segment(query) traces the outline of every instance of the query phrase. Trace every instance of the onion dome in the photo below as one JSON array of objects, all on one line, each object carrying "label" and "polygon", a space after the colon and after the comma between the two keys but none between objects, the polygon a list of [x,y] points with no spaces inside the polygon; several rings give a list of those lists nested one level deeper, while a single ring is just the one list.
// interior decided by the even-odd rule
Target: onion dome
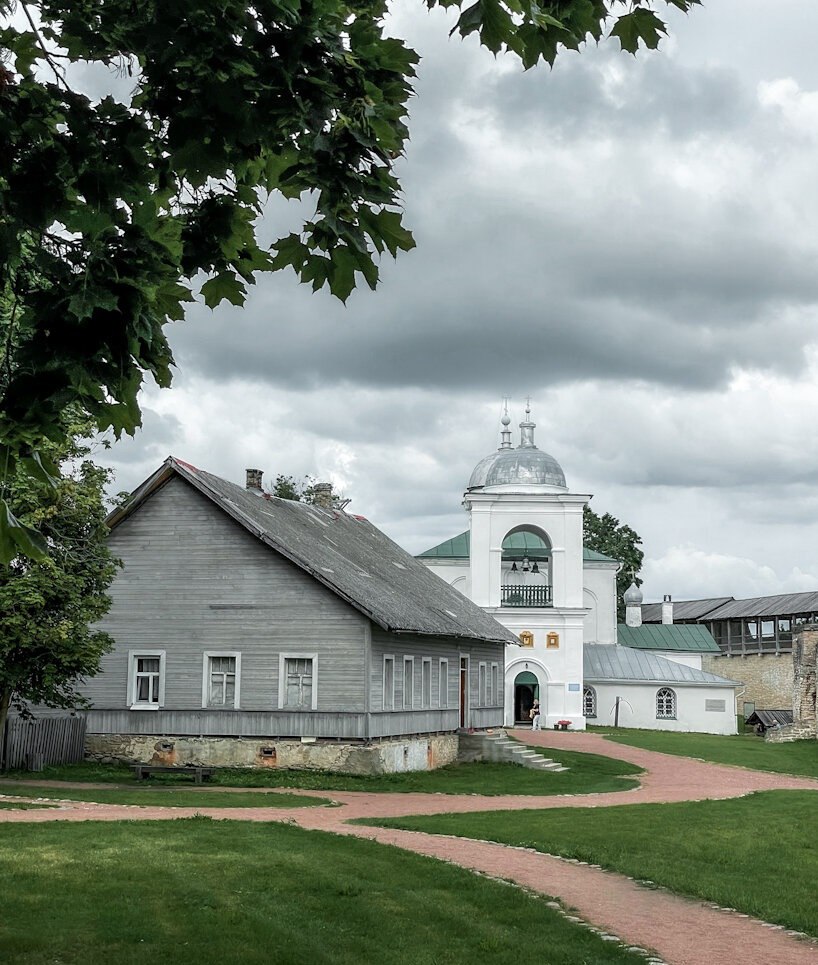
[{"label": "onion dome", "polygon": [[468,486],[469,490],[493,487],[521,485],[526,486],[546,486],[552,488],[567,489],[564,472],[554,457],[538,448],[534,442],[534,430],[537,426],[530,418],[530,405],[526,405],[526,419],[520,423],[521,443],[516,449],[511,448],[509,425],[510,420],[506,408],[502,421],[502,443],[498,450],[481,460],[472,472]]}]

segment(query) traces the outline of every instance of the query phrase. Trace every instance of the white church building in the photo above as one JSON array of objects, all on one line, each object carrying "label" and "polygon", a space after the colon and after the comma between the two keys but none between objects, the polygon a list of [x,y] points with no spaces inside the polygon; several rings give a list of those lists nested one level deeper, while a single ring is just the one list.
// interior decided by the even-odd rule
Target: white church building
[{"label": "white church building", "polygon": [[626,595],[628,625],[617,628],[616,576],[621,563],[583,547],[583,511],[592,496],[570,492],[560,463],[534,444],[535,424],[527,406],[518,446],[513,446],[508,413],[503,414],[500,447],[475,465],[462,501],[469,518],[468,530],[418,555],[421,561],[514,633],[521,643],[507,646],[505,664],[505,725],[526,722],[535,697],[540,703],[544,728],[568,721],[572,729],[585,729],[586,722],[634,727],[729,734],[736,732],[736,689],[741,684],[701,670],[701,654],[719,649],[704,627],[673,624],[669,600],[662,625],[641,626],[641,592],[633,585]]}]

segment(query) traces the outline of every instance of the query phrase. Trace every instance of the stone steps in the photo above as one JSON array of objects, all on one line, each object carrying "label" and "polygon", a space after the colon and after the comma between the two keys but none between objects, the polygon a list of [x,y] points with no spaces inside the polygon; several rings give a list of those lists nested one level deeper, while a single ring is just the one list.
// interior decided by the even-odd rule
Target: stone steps
[{"label": "stone steps", "polygon": [[497,762],[514,763],[528,768],[547,771],[555,773],[566,771],[567,768],[524,745],[508,738],[504,732],[492,734],[478,734],[460,735],[461,747],[460,760],[483,760]]}]

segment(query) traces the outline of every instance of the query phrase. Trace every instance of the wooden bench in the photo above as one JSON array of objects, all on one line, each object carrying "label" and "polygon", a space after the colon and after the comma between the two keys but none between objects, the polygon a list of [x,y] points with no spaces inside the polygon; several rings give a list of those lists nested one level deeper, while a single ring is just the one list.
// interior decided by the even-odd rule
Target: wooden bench
[{"label": "wooden bench", "polygon": [[135,764],[131,766],[135,774],[136,780],[141,781],[155,773],[160,773],[193,774],[196,784],[202,784],[204,780],[209,780],[215,770],[213,767],[195,766],[176,766]]}]

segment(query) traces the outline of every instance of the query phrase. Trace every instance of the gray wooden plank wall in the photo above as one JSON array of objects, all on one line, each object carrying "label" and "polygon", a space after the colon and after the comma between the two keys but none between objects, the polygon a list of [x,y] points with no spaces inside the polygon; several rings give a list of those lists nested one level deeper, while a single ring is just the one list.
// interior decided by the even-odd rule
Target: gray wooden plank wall
[{"label": "gray wooden plank wall", "polygon": [[124,564],[111,589],[113,606],[101,626],[115,637],[117,648],[103,659],[103,673],[87,682],[83,691],[97,709],[114,710],[127,708],[128,650],[166,650],[165,707],[177,710],[201,710],[204,651],[239,651],[241,655],[241,709],[248,712],[278,709],[279,655],[282,651],[318,654],[318,711],[364,711],[365,617],[295,566],[258,541],[177,476],[111,533],[110,546]]},{"label": "gray wooden plank wall", "polygon": [[[413,708],[425,710],[422,698],[422,666],[424,658],[431,659],[431,710],[440,710],[440,659],[448,659],[448,691],[445,709],[456,711],[453,727],[459,726],[460,656],[470,657],[469,688],[469,710],[473,717],[490,721],[477,725],[472,719],[467,722],[472,726],[497,726],[502,724],[504,688],[504,645],[475,641],[415,636],[407,634],[391,634],[373,626],[369,697],[371,712],[394,716],[396,727],[401,725],[399,712],[405,712],[404,701],[405,683],[404,658],[414,657],[414,689],[412,703]],[[491,663],[498,664],[498,696],[494,705],[481,703],[479,696],[479,664],[485,661],[490,681]],[[395,699],[393,711],[384,710],[384,656],[394,656]],[[449,721],[451,714],[445,714],[442,719],[433,714],[429,718],[429,730],[448,729],[431,726],[432,719]],[[381,721],[379,728],[389,726]]]}]

